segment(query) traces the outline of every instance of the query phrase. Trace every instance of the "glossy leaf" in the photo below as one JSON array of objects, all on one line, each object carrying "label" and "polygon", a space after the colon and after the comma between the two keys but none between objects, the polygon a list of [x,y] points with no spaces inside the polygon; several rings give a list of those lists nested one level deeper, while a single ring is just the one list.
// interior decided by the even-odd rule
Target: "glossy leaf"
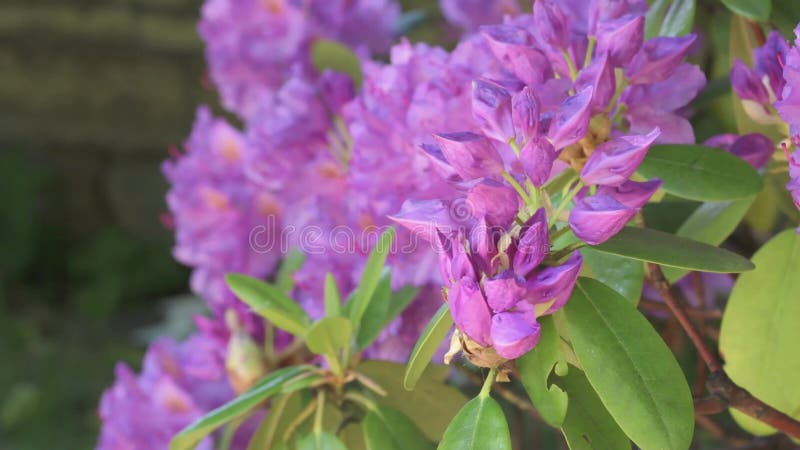
[{"label": "glossy leaf", "polygon": [[[714,202],[701,204],[678,229],[676,235],[711,245],[718,246],[732,233],[743,219],[756,196],[752,196],[731,202]],[[687,273],[687,270],[668,267],[664,267],[664,274],[669,281],[677,280]]]},{"label": "glossy leaf", "polygon": [[342,317],[326,317],[314,323],[309,329],[306,335],[306,344],[311,351],[317,354],[331,357],[338,358],[340,351],[349,347],[353,332],[352,324],[348,318]]},{"label": "glossy leaf", "polygon": [[329,272],[326,275],[324,289],[324,299],[326,315],[327,317],[341,316],[341,294],[333,274]]},{"label": "glossy leaf", "polygon": [[612,289],[593,279],[580,278],[565,309],[572,344],[576,355],[589,381],[610,414],[633,442],[645,449],[688,449],[692,439],[694,426],[693,401],[683,373],[672,353],[644,316],[632,305]]},{"label": "glossy leaf", "polygon": [[323,432],[309,434],[297,440],[296,450],[348,450],[344,443],[337,437],[333,434],[322,431]]},{"label": "glossy leaf", "polygon": [[[725,310],[720,331],[720,349],[726,360],[725,369],[732,380],[769,405],[800,419],[800,385],[787,381],[787,375],[800,373],[800,360],[797,356],[797,346],[800,341],[800,329],[797,325],[797,320],[800,315],[800,235],[793,229],[781,232],[766,243],[753,257],[756,270],[740,276],[733,289]],[[761,423],[744,415],[733,414],[742,427],[755,434],[767,434],[775,431]]]},{"label": "glossy leaf", "polygon": [[462,408],[449,425],[438,447],[439,450],[512,450],[508,425],[502,409],[498,403],[488,395],[481,395],[471,400]]},{"label": "glossy leaf", "polygon": [[311,61],[315,68],[321,72],[327,69],[346,74],[350,77],[356,87],[360,87],[363,80],[363,75],[361,67],[361,60],[350,48],[338,42],[325,39],[316,39],[311,46]]},{"label": "glossy leaf", "polygon": [[379,405],[375,411],[369,411],[363,421],[364,438],[368,450],[400,450],[413,449],[425,450],[434,448],[433,443],[427,439],[422,431],[403,413],[395,409]]},{"label": "glossy leaf", "polygon": [[765,22],[769,19],[772,6],[772,0],[720,0],[734,13],[757,22]]},{"label": "glossy leaf", "polygon": [[412,390],[431,360],[437,349],[447,335],[454,323],[449,310],[448,304],[444,302],[428,324],[415,345],[412,351],[408,361],[403,382],[404,387],[408,390]]},{"label": "glossy leaf", "polygon": [[377,383],[387,392],[387,396],[380,398],[381,404],[397,409],[413,420],[430,440],[439,440],[450,421],[457,413],[467,400],[461,391],[446,384],[446,379],[449,372],[449,366],[437,365],[430,365],[418,381],[413,391],[409,392],[403,386],[403,365],[386,361],[364,361],[357,370]]},{"label": "glossy leaf", "polygon": [[384,329],[398,316],[403,312],[408,305],[416,296],[418,289],[408,286],[396,292],[391,292],[391,283],[390,274],[387,270],[385,278],[383,277],[375,293],[376,298],[371,302],[369,307],[362,320],[362,324],[357,337],[357,344],[360,349],[364,349],[373,343]]},{"label": "glossy leaf", "polygon": [[309,317],[302,308],[281,290],[262,281],[246,275],[238,274],[229,274],[224,278],[233,293],[260,315],[266,318],[277,327],[298,336],[304,335],[310,322]]},{"label": "glossy leaf", "polygon": [[644,265],[641,261],[601,252],[591,247],[585,247],[580,250],[584,260],[584,268],[588,267],[590,276],[600,281],[613,289],[633,304],[638,304],[643,289],[644,271]]},{"label": "glossy leaf", "polygon": [[351,304],[348,305],[347,311],[353,325],[356,329],[360,328],[362,318],[373,298],[373,295],[379,283],[395,232],[394,228],[388,228],[379,238],[374,248],[370,254],[364,267],[359,284],[356,290]]},{"label": "glossy leaf", "polygon": [[646,15],[645,34],[647,38],[658,36],[682,36],[687,34],[691,31],[696,7],[695,0],[655,0],[650,6]]},{"label": "glossy leaf", "polygon": [[556,385],[551,385],[548,380],[557,363],[566,364],[561,353],[559,335],[551,316],[545,316],[538,319],[541,327],[540,340],[532,350],[516,360],[520,380],[538,413],[547,424],[554,427],[560,427],[566,415],[568,400],[566,393]]},{"label": "glossy leaf", "polygon": [[173,438],[170,444],[169,450],[185,450],[192,449],[207,436],[220,427],[246,414],[253,408],[278,393],[287,393],[306,386],[310,377],[298,378],[301,374],[311,371],[314,367],[308,366],[292,366],[275,371],[270,374],[252,388],[224,405],[210,412],[188,426]]},{"label": "glossy leaf", "polygon": [[601,252],[622,256],[629,258],[657,263],[661,265],[699,271],[722,273],[736,273],[748,271],[754,268],[753,264],[745,258],[732,252],[695,241],[659,231],[634,227],[625,227],[616,235],[604,243],[591,248]]},{"label": "glossy leaf", "polygon": [[663,189],[670,194],[687,199],[702,201],[729,201],[751,196],[761,190],[762,184],[761,177],[751,166],[731,153],[715,148],[706,147],[699,145],[656,145],[651,148],[637,172],[647,178],[659,178],[663,180]]},{"label": "glossy leaf", "polygon": [[563,387],[569,397],[570,406],[567,411],[562,428],[563,433],[571,450],[630,450],[631,442],[607,410],[581,370],[575,367],[570,367],[567,376],[558,380],[558,384]]}]

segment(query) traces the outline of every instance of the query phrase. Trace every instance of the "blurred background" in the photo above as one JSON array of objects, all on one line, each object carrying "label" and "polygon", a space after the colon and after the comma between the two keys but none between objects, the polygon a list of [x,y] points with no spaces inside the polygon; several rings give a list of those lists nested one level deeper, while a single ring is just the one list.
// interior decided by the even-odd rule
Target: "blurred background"
[{"label": "blurred background", "polygon": [[188,272],[171,259],[172,233],[161,224],[166,186],[159,167],[170,145],[178,145],[189,132],[196,106],[217,99],[204,82],[203,48],[195,31],[201,0],[5,0],[0,3],[0,273],[0,399],[0,450],[93,448],[98,426],[96,408],[100,393],[112,382],[114,362],[122,359],[138,369],[145,344],[154,333],[166,332],[179,336],[189,326],[190,312],[201,304],[186,300]]},{"label": "blurred background", "polygon": [[[99,425],[96,412],[99,396],[113,381],[115,361],[125,361],[138,371],[146,344],[156,335],[184,336],[191,329],[191,316],[204,308],[188,294],[188,271],[171,259],[172,233],[161,222],[167,185],[159,169],[171,146],[180,144],[189,133],[197,105],[210,104],[219,112],[217,97],[206,77],[202,44],[195,30],[203,0],[2,0],[0,8],[0,256],[0,450],[93,449]],[[404,1],[404,9],[424,8],[430,18],[439,16],[436,0]],[[418,38],[430,39],[437,29],[417,30]]]}]

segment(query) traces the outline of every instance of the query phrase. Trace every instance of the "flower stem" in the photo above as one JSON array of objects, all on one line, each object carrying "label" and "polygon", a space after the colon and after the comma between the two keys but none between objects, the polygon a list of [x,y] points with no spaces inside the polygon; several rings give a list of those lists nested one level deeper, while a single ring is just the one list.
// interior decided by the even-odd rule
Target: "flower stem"
[{"label": "flower stem", "polygon": [[584,186],[583,181],[578,180],[577,184],[573,187],[561,201],[558,207],[550,218],[549,226],[552,226],[558,219],[558,218],[575,196]]},{"label": "flower stem", "polygon": [[313,430],[316,435],[319,435],[322,431],[322,424],[323,414],[325,402],[325,393],[324,389],[320,389],[317,394],[317,405],[314,420]]},{"label": "flower stem", "polygon": [[569,69],[570,74],[570,78],[574,81],[577,77],[577,70],[573,61],[571,57],[566,49],[565,48],[562,52],[563,56],[564,56]]},{"label": "flower stem", "polygon": [[495,380],[496,376],[498,370],[496,366],[490,369],[490,370],[486,378],[479,394],[479,397],[488,397],[490,393],[493,384]]},{"label": "flower stem", "polygon": [[595,48],[598,39],[594,36],[588,36],[588,47],[584,61],[583,68],[587,67],[590,64]]},{"label": "flower stem", "polygon": [[502,176],[515,190],[520,196],[523,200],[527,206],[531,201],[530,197],[527,194],[524,189],[510,173],[503,171]]}]

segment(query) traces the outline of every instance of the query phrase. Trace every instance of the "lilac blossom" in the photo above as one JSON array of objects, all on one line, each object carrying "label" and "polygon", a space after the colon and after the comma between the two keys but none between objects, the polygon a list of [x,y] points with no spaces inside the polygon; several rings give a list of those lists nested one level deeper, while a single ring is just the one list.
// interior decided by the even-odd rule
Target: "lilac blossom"
[{"label": "lilac blossom", "polygon": [[310,49],[316,39],[333,39],[355,48],[361,48],[363,54],[386,51],[394,38],[394,27],[400,12],[398,4],[392,0],[207,0],[203,6],[199,30],[206,46],[206,55],[212,79],[220,92],[224,107],[248,119],[259,106],[268,102],[275,91],[289,79],[299,76],[316,76],[310,57]]},{"label": "lilac blossom", "polygon": [[[167,448],[174,435],[195,420],[234,397],[234,393],[229,384],[224,361],[225,343],[215,337],[201,332],[180,343],[167,338],[160,339],[151,345],[145,356],[141,373],[137,375],[125,363],[118,363],[116,370],[116,382],[103,393],[99,408],[99,414],[102,424],[97,450],[123,450]],[[208,437],[199,444],[198,449],[213,450],[213,438]]]},{"label": "lilac blossom", "polygon": [[252,331],[256,333],[260,326],[259,320],[249,319],[247,309],[225,286],[223,278],[226,273],[237,272],[262,277],[271,272],[280,257],[277,252],[257,252],[251,244],[251,233],[257,226],[264,230],[262,239],[273,239],[279,225],[283,206],[279,198],[269,191],[250,181],[245,174],[244,156],[248,151],[249,144],[243,135],[223,120],[214,118],[207,108],[200,108],[191,134],[183,146],[186,152],[163,164],[163,172],[171,184],[167,199],[176,241],[173,253],[177,261],[192,267],[192,289],[209,302],[212,310],[219,315],[228,308],[236,309]]}]

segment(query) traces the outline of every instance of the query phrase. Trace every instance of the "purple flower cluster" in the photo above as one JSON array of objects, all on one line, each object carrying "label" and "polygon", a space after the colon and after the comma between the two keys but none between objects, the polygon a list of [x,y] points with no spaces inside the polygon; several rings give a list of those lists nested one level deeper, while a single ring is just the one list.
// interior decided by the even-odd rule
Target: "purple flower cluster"
[{"label": "purple flower cluster", "polygon": [[[783,75],[784,87],[781,100],[775,104],[776,109],[789,126],[791,142],[795,147],[800,147],[800,25],[795,30],[796,39],[793,47],[787,51]],[[800,149],[796,149],[790,155],[784,143],[789,169],[790,181],[787,185],[796,206],[800,209]]]},{"label": "purple flower cluster", "polygon": [[[569,296],[581,265],[581,256],[567,248],[554,247],[549,236],[567,231],[557,223],[566,221],[574,236],[591,245],[602,243],[622,229],[657,190],[662,182],[630,180],[653,142],[687,143],[695,141],[691,127],[680,111],[704,87],[705,77],[697,67],[682,62],[695,37],[643,39],[645,2],[615,2],[563,2],[535,1],[533,14],[508,19],[505,24],[481,27],[481,35],[494,60],[472,84],[472,111],[475,126],[471,131],[438,132],[433,143],[422,145],[424,152],[458,195],[408,201],[393,219],[422,236],[439,241],[448,302],[466,353],[474,357],[477,348],[492,349],[496,358],[513,359],[527,352],[538,340],[537,316],[558,310]],[[556,176],[567,177],[568,183],[560,195],[544,189]],[[461,202],[467,205],[468,216],[456,221],[450,212]],[[495,359],[481,357],[476,363],[495,365]]]},{"label": "purple flower cluster", "polygon": [[298,76],[315,76],[310,57],[310,48],[314,41],[321,38],[336,40],[360,50],[366,56],[371,51],[382,52],[388,49],[394,37],[394,27],[400,13],[399,5],[393,0],[207,0],[203,6],[199,30],[206,46],[206,56],[212,78],[218,89],[225,107],[247,119],[262,105],[268,104],[275,92],[287,81]]},{"label": "purple flower cluster", "polygon": [[[147,350],[141,373],[137,376],[125,363],[119,363],[116,368],[116,383],[103,393],[98,413],[103,423],[97,450],[110,450],[166,449],[173,436],[183,428],[212,409],[233,398],[234,394],[228,383],[224,362],[225,346],[221,340],[208,333],[200,332],[181,343],[164,338],[157,341]],[[204,450],[214,449],[212,438],[207,438],[196,448]]]},{"label": "purple flower cluster", "polygon": [[480,26],[499,23],[507,16],[514,16],[520,14],[520,8],[517,0],[439,0],[439,5],[444,17],[448,23],[452,24],[462,29],[466,32],[475,32]]}]

